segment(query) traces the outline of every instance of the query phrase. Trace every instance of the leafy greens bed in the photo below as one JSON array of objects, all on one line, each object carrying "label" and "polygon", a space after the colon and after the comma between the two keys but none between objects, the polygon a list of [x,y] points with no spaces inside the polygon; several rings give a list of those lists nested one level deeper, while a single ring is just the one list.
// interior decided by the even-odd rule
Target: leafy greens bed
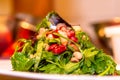
[{"label": "leafy greens bed", "polygon": [[24,39],[20,39],[18,42],[19,44],[16,49],[14,53],[11,58],[11,61],[13,70],[18,71],[23,71],[36,72],[52,74],[86,74],[105,75],[113,75],[116,71],[116,64],[110,56],[105,54],[102,50],[97,49],[91,42],[86,34],[86,33],[81,30],[80,26],[72,26],[66,22],[55,12],[50,12],[41,22],[41,23],[37,25],[36,35],[32,38],[28,40]]}]

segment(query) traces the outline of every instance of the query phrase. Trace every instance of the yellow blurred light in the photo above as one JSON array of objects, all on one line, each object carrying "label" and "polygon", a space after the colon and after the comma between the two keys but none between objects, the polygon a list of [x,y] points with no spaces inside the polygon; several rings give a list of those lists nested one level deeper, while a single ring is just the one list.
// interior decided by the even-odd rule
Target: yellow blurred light
[{"label": "yellow blurred light", "polygon": [[104,35],[104,28],[101,28],[98,32],[98,34],[100,37],[104,37],[105,33]]},{"label": "yellow blurred light", "polygon": [[27,22],[23,21],[21,21],[20,24],[21,27],[25,29],[31,30],[32,31],[36,31],[36,27],[33,25]]},{"label": "yellow blurred light", "polygon": [[120,17],[115,17],[113,20],[114,22],[119,23],[120,23]]},{"label": "yellow blurred light", "polygon": [[20,26],[25,28],[25,29],[29,27],[29,23],[25,22],[21,22],[20,25]]}]

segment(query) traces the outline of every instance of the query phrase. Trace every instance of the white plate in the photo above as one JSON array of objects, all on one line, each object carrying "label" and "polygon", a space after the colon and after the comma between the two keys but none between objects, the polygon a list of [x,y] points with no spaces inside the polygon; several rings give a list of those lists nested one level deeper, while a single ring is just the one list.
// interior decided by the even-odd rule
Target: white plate
[{"label": "white plate", "polygon": [[12,71],[12,69],[11,65],[10,60],[0,60],[0,75],[12,76],[14,78],[15,77],[19,77],[29,79],[34,79],[49,80],[120,80],[120,76],[97,76],[83,75],[61,75],[57,74],[59,75],[45,74],[39,73],[25,72]]}]

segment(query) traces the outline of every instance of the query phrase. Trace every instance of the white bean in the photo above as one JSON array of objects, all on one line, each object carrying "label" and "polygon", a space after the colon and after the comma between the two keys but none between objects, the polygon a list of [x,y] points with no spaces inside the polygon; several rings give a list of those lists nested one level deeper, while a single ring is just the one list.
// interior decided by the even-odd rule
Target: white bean
[{"label": "white bean", "polygon": [[70,61],[73,62],[79,62],[79,59],[75,58],[77,57],[72,57]]},{"label": "white bean", "polygon": [[[61,37],[60,38],[61,42],[63,45],[67,45],[68,41],[65,39]],[[60,30],[59,29],[58,33],[67,38],[67,33]]]},{"label": "white bean", "polygon": [[81,31],[81,27],[79,26],[72,26],[72,28],[76,31]]},{"label": "white bean", "polygon": [[51,39],[52,37],[53,39],[53,35],[52,34],[48,34],[47,38]]},{"label": "white bean", "polygon": [[73,55],[74,57],[80,60],[82,58],[82,54],[79,52],[74,52]]}]

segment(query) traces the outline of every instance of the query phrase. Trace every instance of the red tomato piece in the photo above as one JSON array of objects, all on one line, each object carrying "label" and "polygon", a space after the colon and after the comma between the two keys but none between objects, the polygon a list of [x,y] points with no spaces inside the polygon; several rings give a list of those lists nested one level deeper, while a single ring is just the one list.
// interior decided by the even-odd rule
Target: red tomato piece
[{"label": "red tomato piece", "polygon": [[55,54],[60,54],[66,50],[66,46],[62,45],[59,45],[59,46],[51,51]]},{"label": "red tomato piece", "polygon": [[53,53],[57,55],[58,54],[60,54],[66,50],[66,46],[63,45],[53,44],[48,48],[48,51],[52,51]]},{"label": "red tomato piece", "polygon": [[75,42],[78,42],[78,39],[75,37],[74,37],[69,38]]},{"label": "red tomato piece", "polygon": [[48,51],[55,49],[58,45],[59,44],[54,44],[50,45],[50,47],[48,49]]},{"label": "red tomato piece", "polygon": [[75,32],[72,30],[71,30],[67,32],[67,36],[70,38],[75,36]]}]

